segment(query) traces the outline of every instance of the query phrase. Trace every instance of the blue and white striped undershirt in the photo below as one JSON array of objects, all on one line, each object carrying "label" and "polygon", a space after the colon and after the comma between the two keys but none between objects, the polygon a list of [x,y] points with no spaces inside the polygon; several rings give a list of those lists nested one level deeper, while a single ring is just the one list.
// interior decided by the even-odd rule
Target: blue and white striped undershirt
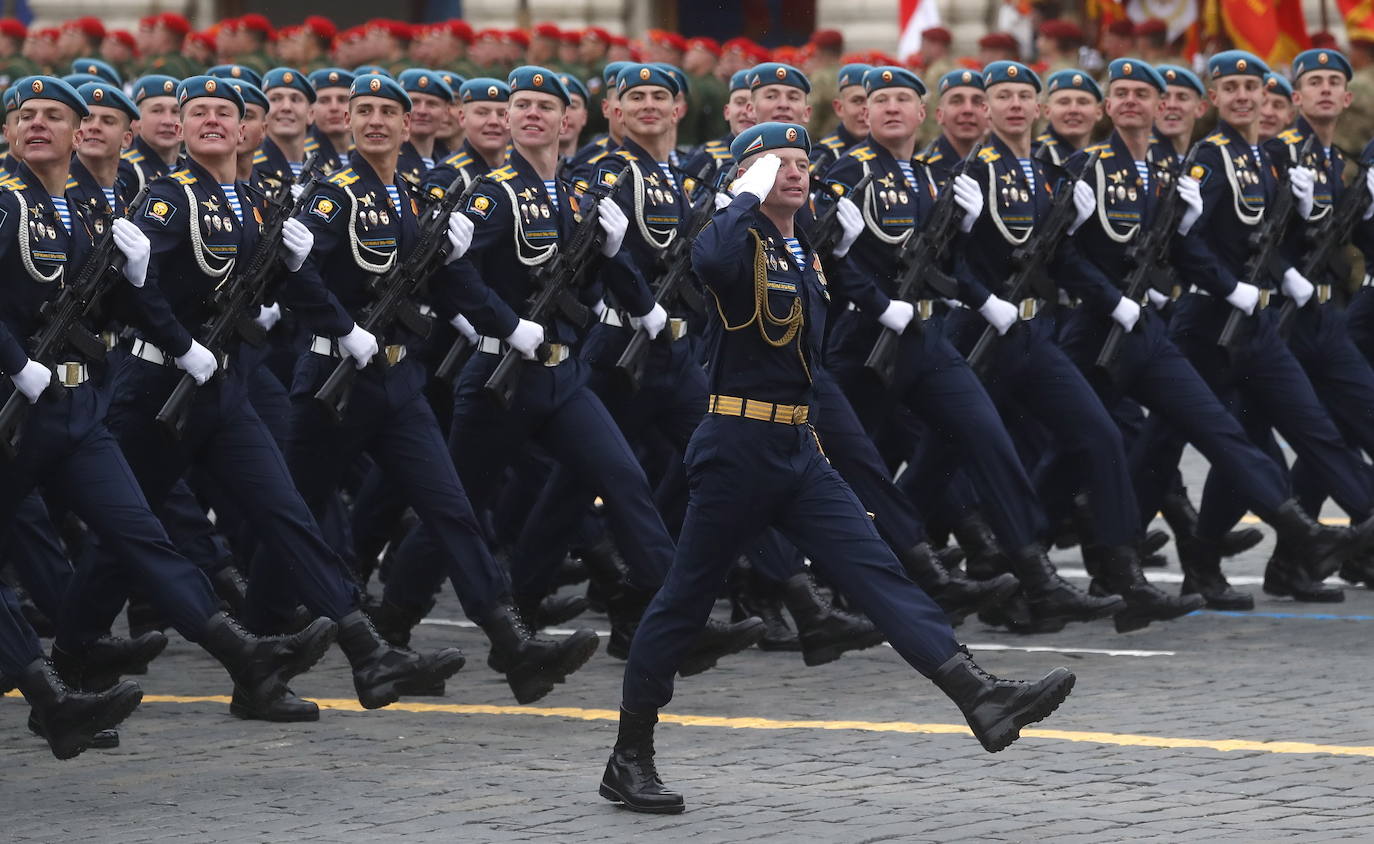
[{"label": "blue and white striped undershirt", "polygon": [[1147,162],[1139,160],[1134,162],[1138,174],[1142,181],[1142,185],[1148,191],[1150,186],[1149,166]]},{"label": "blue and white striped undershirt", "polygon": [[1023,172],[1028,182],[1030,190],[1033,192],[1035,188],[1035,179],[1033,163],[1030,158],[1019,158],[1018,161]]},{"label": "blue and white striped undershirt", "polygon": [[114,189],[111,187],[103,187],[102,190],[111,209],[116,208],[116,199]]},{"label": "blue and white striped undershirt", "polygon": [[66,199],[63,197],[51,196],[56,211],[64,228],[69,235],[72,230],[72,223],[70,211]]},{"label": "blue and white striped undershirt", "polygon": [[432,157],[422,156],[421,157],[422,162],[427,170],[433,169],[434,165],[434,160]]},{"label": "blue and white striped undershirt", "polygon": [[303,169],[303,162],[299,162],[291,161],[289,165],[294,177],[299,178],[300,175]]},{"label": "blue and white striped undershirt", "polygon": [[556,210],[559,206],[557,190],[557,184],[556,180],[544,180],[545,189],[552,205]]},{"label": "blue and white striped undershirt", "polygon": [[243,212],[239,197],[236,188],[234,184],[220,184],[221,189],[231,209],[241,224],[243,220]]},{"label": "blue and white striped undershirt", "polygon": [[674,165],[670,162],[658,162],[658,166],[663,173],[669,185],[675,190],[677,189],[677,183],[672,171]]},{"label": "blue and white striped undershirt", "polygon": [[799,269],[804,270],[806,263],[806,255],[797,238],[789,237],[783,237]]},{"label": "blue and white striped undershirt", "polygon": [[903,174],[908,187],[914,191],[917,183],[913,167],[909,161],[899,160],[897,163]]},{"label": "blue and white striped undershirt", "polygon": [[387,192],[391,202],[397,214],[401,213],[401,199],[398,187],[393,183],[386,185]]}]

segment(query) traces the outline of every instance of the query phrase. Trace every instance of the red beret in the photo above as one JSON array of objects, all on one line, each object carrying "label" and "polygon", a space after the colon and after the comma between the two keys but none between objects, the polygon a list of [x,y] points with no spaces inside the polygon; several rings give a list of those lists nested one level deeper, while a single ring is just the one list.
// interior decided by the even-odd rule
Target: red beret
[{"label": "red beret", "polygon": [[61,30],[77,30],[87,37],[99,39],[104,39],[105,29],[103,24],[98,18],[86,16],[68,20],[61,25]]},{"label": "red beret", "polygon": [[619,35],[611,35],[608,40],[608,43],[613,46],[624,47],[628,47],[630,43],[627,37]]},{"label": "red beret", "polygon": [[504,34],[504,38],[522,47],[527,47],[531,44],[529,34],[522,30],[518,29],[513,29],[508,31]]},{"label": "red beret", "polygon": [[[149,15],[139,19],[139,26],[140,30],[152,30],[157,24],[159,19],[159,15]],[[229,18],[222,22],[221,26],[229,27],[235,19]]]},{"label": "red beret", "polygon": [[688,49],[701,49],[706,51],[717,57],[721,55],[721,46],[714,39],[707,37],[695,37],[687,40],[687,45]]},{"label": "red beret", "polygon": [[313,15],[305,18],[303,26],[311,32],[315,37],[328,40],[334,38],[337,34],[337,27],[331,20],[325,17],[317,15]]},{"label": "red beret", "polygon": [[399,40],[405,41],[409,41],[413,39],[415,35],[412,25],[406,22],[397,20],[389,20],[385,22],[385,29],[390,36]]},{"label": "red beret", "polygon": [[492,28],[487,28],[476,32],[474,36],[475,40],[500,40],[505,37],[504,31]]},{"label": "red beret", "polygon": [[921,34],[922,40],[940,43],[947,45],[952,44],[952,33],[946,28],[941,26],[937,26],[924,30]]},{"label": "red beret", "polygon": [[12,18],[0,19],[0,35],[6,36],[14,39],[23,40],[27,34],[27,27],[19,20]]},{"label": "red beret", "polygon": [[242,16],[239,20],[239,25],[242,29],[258,32],[264,35],[270,36],[274,34],[273,28],[269,21],[265,16],[255,13],[251,13]]},{"label": "red beret", "polygon": [[677,33],[668,31],[655,29],[648,32],[648,41],[669,48],[680,51],[685,51],[687,47],[685,38]]},{"label": "red beret", "polygon": [[1337,49],[1337,42],[1335,36],[1329,32],[1325,31],[1319,31],[1311,34],[1311,41],[1313,49],[1326,49],[1333,50]]},{"label": "red beret", "polygon": [[216,45],[214,35],[207,31],[193,31],[187,37],[187,41],[199,43],[207,48],[214,49]]},{"label": "red beret", "polygon": [[1168,26],[1164,20],[1157,18],[1150,18],[1140,24],[1136,29],[1136,35],[1143,37],[1147,37],[1167,34]]},{"label": "red beret", "polygon": [[836,50],[843,49],[844,40],[842,35],[838,30],[832,29],[824,29],[822,30],[817,30],[812,34],[811,42],[820,48]]},{"label": "red beret", "polygon": [[447,22],[446,26],[448,31],[452,36],[469,44],[473,43],[474,39],[474,32],[470,24],[461,19],[454,19]]},{"label": "red beret", "polygon": [[1060,19],[1052,19],[1045,22],[1040,26],[1039,33],[1046,37],[1059,40],[1071,40],[1084,41],[1082,29],[1072,22]]},{"label": "red beret", "polygon": [[541,23],[535,26],[533,31],[536,36],[554,39],[559,39],[562,33],[559,27],[554,23]]},{"label": "red beret", "polygon": [[47,40],[56,42],[60,36],[60,30],[57,28],[43,28],[36,30],[30,30],[30,36],[43,40]]},{"label": "red beret", "polygon": [[132,50],[137,50],[136,40],[132,33],[126,30],[109,30],[107,33],[107,38],[112,38],[117,42]]},{"label": "red beret", "polygon": [[979,47],[985,49],[995,49],[1015,51],[1019,51],[1019,46],[1014,37],[1008,33],[1002,32],[992,32],[984,36],[977,42]]},{"label": "red beret", "polygon": [[1127,18],[1114,21],[1108,25],[1107,30],[1112,34],[1121,37],[1132,37],[1136,34],[1136,30],[1135,26],[1131,20]]},{"label": "red beret", "polygon": [[570,29],[562,32],[560,36],[560,41],[565,44],[576,45],[580,44],[583,36],[582,31]]},{"label": "red beret", "polygon": [[189,33],[191,29],[189,22],[184,16],[174,13],[168,12],[161,14],[158,18],[158,22],[162,27],[178,34],[185,35]]}]

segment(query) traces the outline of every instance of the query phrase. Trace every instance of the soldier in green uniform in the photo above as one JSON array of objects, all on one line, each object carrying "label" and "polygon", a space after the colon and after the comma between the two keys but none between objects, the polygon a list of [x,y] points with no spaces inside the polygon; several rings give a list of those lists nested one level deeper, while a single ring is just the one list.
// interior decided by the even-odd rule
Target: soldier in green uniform
[{"label": "soldier in green uniform", "polygon": [[184,40],[190,31],[190,25],[185,17],[174,13],[165,13],[157,16],[149,35],[150,48],[144,64],[139,69],[138,76],[157,75],[169,76],[178,80],[195,75],[199,71],[183,53]]},{"label": "soldier in green uniform", "polygon": [[27,29],[23,23],[14,18],[0,19],[0,89],[6,88],[14,81],[25,76],[38,74],[40,70],[34,62],[22,54],[22,47],[27,34]]},{"label": "soldier in green uniform", "polygon": [[724,134],[728,128],[722,115],[729,93],[726,84],[715,73],[721,50],[716,41],[705,37],[697,37],[687,40],[688,47],[683,59],[683,68],[689,79],[689,111],[679,126],[679,143],[693,147]]},{"label": "soldier in green uniform", "polygon": [[1374,133],[1374,40],[1366,36],[1351,36],[1349,60],[1354,72],[1347,86],[1353,97],[1352,105],[1343,113],[1336,132],[1335,145],[1343,149],[1353,151],[1362,150]]}]

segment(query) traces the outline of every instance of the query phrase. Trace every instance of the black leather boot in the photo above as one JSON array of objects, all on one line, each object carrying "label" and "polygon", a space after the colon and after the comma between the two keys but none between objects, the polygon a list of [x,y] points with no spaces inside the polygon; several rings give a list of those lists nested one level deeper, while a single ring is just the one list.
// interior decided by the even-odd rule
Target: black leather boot
[{"label": "black leather boot", "polygon": [[92,745],[97,733],[112,729],[132,713],[141,701],[143,692],[133,681],[119,681],[104,691],[87,693],[70,690],[47,659],[39,658],[28,665],[21,677],[17,678],[17,686],[32,708],[39,734],[46,739],[55,757],[62,759],[73,758]]},{"label": "black leather boot", "polygon": [[[120,738],[117,729],[104,729],[93,733],[88,749],[112,749],[120,746]],[[46,740],[47,738],[46,729],[40,721],[36,712],[31,710],[27,720],[27,728],[35,735]]]},{"label": "black leather boot", "polygon": [[374,626],[379,634],[388,642],[399,647],[408,647],[414,628],[434,608],[433,600],[427,607],[420,609],[406,607],[384,597],[381,603],[374,608],[363,607],[369,614]]},{"label": "black leather boot", "polygon": [[750,566],[739,566],[733,571],[728,583],[731,602],[731,622],[739,622],[753,616],[763,619],[765,627],[764,635],[758,642],[758,649],[773,652],[797,652],[803,648],[797,633],[788,622],[784,613],[780,586],[775,582],[761,576]]},{"label": "black leather boot", "polygon": [[1299,602],[1316,603],[1343,603],[1345,596],[1342,588],[1334,586],[1328,586],[1310,575],[1306,566],[1300,561],[1301,555],[1293,553],[1295,549],[1280,537],[1266,566],[1262,588],[1265,593],[1280,597],[1290,597]]},{"label": "black leather boot", "polygon": [[1362,556],[1348,561],[1342,565],[1339,574],[1347,583],[1357,586],[1362,584],[1368,588],[1374,588],[1374,560],[1367,555]]},{"label": "black leather boot", "polygon": [[127,621],[131,637],[138,637],[145,633],[154,631],[162,632],[168,629],[171,625],[164,615],[145,599],[138,596],[132,596],[129,601],[126,612]]},{"label": "black leather boot", "polygon": [[360,609],[339,620],[338,641],[352,668],[354,684],[360,704],[366,709],[378,709],[395,702],[411,688],[428,689],[457,673],[466,662],[462,652],[456,648],[444,648],[432,653],[424,654],[391,645],[380,636],[371,622]]},{"label": "black leather boot", "polygon": [[610,635],[608,641],[607,653],[614,658],[623,660],[628,658],[629,650],[640,621],[655,592],[639,589],[622,580],[614,591],[608,595],[606,611],[610,624]]},{"label": "black leather boot", "polygon": [[1163,530],[1157,529],[1148,529],[1141,543],[1140,552],[1142,559],[1148,556],[1156,554],[1159,551],[1167,544],[1170,539],[1170,534]]},{"label": "black leather boot", "polygon": [[957,568],[947,568],[938,563],[928,544],[922,543],[897,554],[909,577],[945,611],[952,625],[960,623],[966,616],[1003,603],[1016,591],[1018,583],[1012,574],[1002,574],[986,580],[973,580]]},{"label": "black leather boot", "polygon": [[1352,529],[1325,525],[1316,521],[1293,499],[1288,499],[1264,519],[1275,529],[1279,544],[1283,545],[1286,556],[1305,567],[1312,580],[1318,584],[1338,571],[1341,565],[1366,550],[1371,521]]},{"label": "black leather boot", "polygon": [[[1173,532],[1176,544],[1181,544],[1185,539],[1196,535],[1198,512],[1184,491],[1176,491],[1166,494],[1161,503],[1161,512]],[[1229,531],[1216,548],[1222,557],[1231,557],[1250,549],[1259,544],[1264,538],[1263,532],[1256,528],[1242,528]]]},{"label": "black leather boot", "polygon": [[1023,589],[1018,588],[1009,599],[999,605],[982,610],[977,614],[980,621],[994,627],[1005,627],[1011,632],[1022,635],[1038,634],[1060,632],[1068,623],[1063,617],[1040,617],[1033,612]]},{"label": "black leather boot", "polygon": [[166,647],[168,640],[163,632],[152,630],[135,637],[127,638],[110,635],[103,636],[86,645],[78,652],[71,652],[55,645],[52,650],[52,661],[69,687],[86,691],[101,691],[112,686],[124,675],[146,673],[148,663],[159,655]]},{"label": "black leather boot", "polygon": [[230,703],[230,712],[233,717],[245,720],[257,720],[280,723],[314,722],[319,720],[319,708],[315,702],[300,698],[288,687],[284,687],[281,695],[264,702],[254,700],[253,696],[244,691],[239,685],[235,684]]},{"label": "black leather boot", "polygon": [[216,595],[220,600],[223,607],[232,615],[238,616],[242,614],[245,603],[247,585],[245,580],[235,566],[231,564],[223,566],[209,578]]},{"label": "black leather boot", "polygon": [[809,573],[804,571],[790,577],[784,584],[784,602],[797,624],[804,662],[808,666],[817,666],[836,660],[846,651],[866,649],[881,644],[884,640],[883,634],[866,618],[849,614],[833,607],[819,595]]},{"label": "black leather boot", "polygon": [[1206,608],[1218,610],[1249,610],[1254,608],[1253,596],[1233,588],[1226,579],[1220,568],[1221,554],[1219,544],[1207,541],[1192,535],[1187,535],[1178,539],[1179,563],[1185,574],[1181,594],[1200,594],[1206,600]]},{"label": "black leather boot", "polygon": [[582,629],[563,639],[556,640],[537,637],[526,627],[513,607],[502,604],[478,623],[490,640],[493,656],[497,663],[508,667],[504,673],[517,701],[522,704],[534,702],[548,694],[559,683],[586,663],[597,650],[598,640],[596,633],[589,629]]},{"label": "black leather boot", "polygon": [[965,553],[965,567],[970,577],[980,580],[985,580],[1012,570],[1011,563],[1008,557],[1002,550],[992,530],[980,515],[974,514],[966,517],[953,527],[953,533],[960,547]]},{"label": "black leather boot", "polygon": [[1169,595],[1148,582],[1140,569],[1137,550],[1130,546],[1089,546],[1084,549],[1085,560],[1091,559],[1096,579],[1106,593],[1118,595],[1125,600],[1126,607],[1114,616],[1115,629],[1119,634],[1142,629],[1152,622],[1174,619],[1201,609],[1206,604],[1201,595]]},{"label": "black leather boot", "polygon": [[961,649],[940,667],[932,680],[961,710],[975,735],[986,750],[994,753],[1004,749],[1020,737],[1019,729],[1048,717],[1067,697],[1075,684],[1075,675],[1063,667],[1057,668],[1036,682],[1016,681],[997,678],[980,668],[972,659],[966,648]]},{"label": "black leather boot", "polygon": [[561,596],[556,594],[545,596],[541,599],[523,598],[517,599],[516,604],[522,618],[532,630],[538,631],[546,627],[554,627],[575,619],[588,610],[588,601],[584,596],[576,595]]},{"label": "black leather boot", "polygon": [[755,616],[733,623],[727,623],[708,618],[706,625],[697,638],[691,651],[686,654],[677,672],[684,677],[701,673],[715,666],[719,659],[739,652],[757,644],[765,630],[763,620]]},{"label": "black leather boot", "polygon": [[318,619],[301,632],[288,636],[254,636],[222,611],[211,616],[199,638],[199,644],[224,666],[242,693],[241,702],[256,712],[269,712],[271,703],[286,694],[288,681],[293,677],[308,670],[327,652],[335,637],[337,627],[333,621],[323,618]]},{"label": "black leather boot", "polygon": [[681,813],[685,806],[682,795],[666,789],[657,773],[654,761],[653,730],[658,719],[656,713],[645,715],[632,714],[621,708],[619,732],[600,784],[599,795],[636,812],[667,814]]},{"label": "black leather boot", "polygon": [[1039,545],[1032,544],[1016,551],[1012,557],[1015,572],[1032,615],[1040,622],[1052,624],[1059,622],[1088,621],[1113,616],[1125,609],[1127,603],[1119,596],[1091,596],[1064,580]]}]

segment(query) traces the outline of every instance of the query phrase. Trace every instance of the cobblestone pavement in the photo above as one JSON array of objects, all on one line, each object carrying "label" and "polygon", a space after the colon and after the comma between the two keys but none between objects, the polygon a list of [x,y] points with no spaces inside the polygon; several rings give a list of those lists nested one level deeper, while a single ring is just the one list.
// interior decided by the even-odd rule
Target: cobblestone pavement
[{"label": "cobblestone pavement", "polygon": [[[470,658],[443,698],[422,698],[378,712],[326,710],[318,724],[274,725],[239,722],[228,715],[227,700],[195,700],[230,692],[225,674],[178,637],[141,681],[148,699],[122,729],[122,747],[59,763],[23,727],[28,707],[11,697],[0,704],[0,841],[95,841],[632,841],[1034,841],[1368,839],[1374,834],[1374,705],[1369,694],[1374,593],[1350,588],[1344,604],[1315,606],[1270,599],[1257,586],[1271,541],[1226,566],[1258,599],[1254,613],[1208,613],[1119,637],[1106,621],[1032,639],[995,632],[972,620],[958,631],[985,667],[1003,676],[1030,677],[1064,664],[1079,675],[1075,691],[1059,712],[1000,755],[987,755],[967,733],[955,708],[884,646],[808,670],[797,655],[748,652],[683,682],[658,736],[660,770],[669,784],[685,791],[689,812],[673,817],[636,816],[599,799],[595,788],[613,735],[622,664],[603,654],[533,707],[516,706],[501,678],[484,667],[485,643],[472,627],[429,622],[417,630],[417,645],[459,644]],[[303,695],[346,708],[352,692],[344,658],[336,651],[294,686]],[[434,617],[460,621],[456,600],[446,593]],[[1066,571],[1078,568],[1073,551],[1055,554]],[[1173,565],[1152,577],[1162,583],[1179,578]],[[604,617],[582,619],[604,631]]]}]

